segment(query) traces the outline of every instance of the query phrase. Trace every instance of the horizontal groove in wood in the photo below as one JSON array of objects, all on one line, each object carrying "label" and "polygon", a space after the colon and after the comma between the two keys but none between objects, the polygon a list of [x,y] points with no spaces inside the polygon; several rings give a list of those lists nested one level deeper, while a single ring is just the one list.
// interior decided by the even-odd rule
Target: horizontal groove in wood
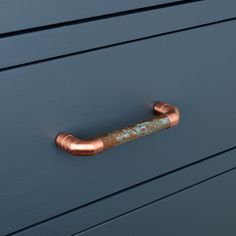
[{"label": "horizontal groove in wood", "polygon": [[78,208],[30,226],[26,228],[8,234],[8,236],[20,236],[43,235],[47,236],[56,234],[54,232],[60,232],[60,236],[72,235],[83,232],[109,221],[153,203],[164,199],[197,185],[216,177],[223,173],[236,169],[236,146],[234,148],[218,153],[186,166],[179,168],[174,171],[141,183],[119,192],[98,200],[85,206]]},{"label": "horizontal groove in wood", "polygon": [[89,53],[95,51],[101,50],[113,47],[120,46],[126,44],[132,43],[162,36],[166,36],[171,34],[178,33],[191,30],[218,24],[224,23],[236,20],[236,16],[235,18],[226,19],[224,20],[210,23],[196,26],[191,27],[173,31],[168,32],[156,35],[149,36],[136,39],[122,42],[108,45],[80,51],[62,55],[57,56],[44,59],[30,62],[29,62],[8,67],[7,67],[0,69],[0,72],[15,69],[22,67],[38,64],[43,63],[49,62],[53,60],[56,60],[61,59],[67,57],[75,56],[81,54]]},{"label": "horizontal groove in wood", "polygon": [[15,0],[2,0],[0,3],[0,34],[18,31],[27,29],[31,28],[47,26],[75,20],[85,19],[99,16],[108,14],[112,14],[120,12],[130,11],[134,9],[141,9],[147,7],[149,7],[166,4],[172,4],[181,0],[142,0],[138,1],[128,0],[122,0],[118,1],[114,0],[100,0],[99,2],[95,0],[82,0],[78,1],[56,0],[43,0],[39,1],[35,0],[23,0],[19,1]]},{"label": "horizontal groove in wood", "polygon": [[167,33],[208,24],[235,17],[236,15],[236,4],[234,0],[229,0],[227,5],[220,0],[210,0],[187,4],[175,7],[149,11],[136,14],[128,15],[92,22],[83,23],[54,29],[15,36],[0,39],[0,70],[6,69],[10,69],[16,66],[25,65],[29,63],[52,59],[56,59],[57,57],[68,56],[90,50],[97,49],[107,46],[112,46],[116,44],[132,42],[132,41],[160,35]]},{"label": "horizontal groove in wood", "polygon": [[187,187],[165,197],[152,202],[120,216],[107,221],[80,233],[71,235],[72,236],[86,236],[111,235],[115,236],[124,235],[147,235],[152,236],[153,234],[158,235],[192,235],[196,236],[201,235],[224,235],[226,231],[228,235],[235,235],[236,232],[235,227],[236,208],[235,201],[236,188],[235,184],[236,172],[235,173],[236,168],[232,168]]},{"label": "horizontal groove in wood", "polygon": [[141,13],[147,11],[155,10],[159,9],[172,7],[186,4],[194,2],[204,1],[206,0],[184,0],[174,1],[167,3],[159,3],[158,5],[154,5],[138,8],[133,9],[124,11],[120,11],[97,16],[94,16],[86,18],[78,19],[52,24],[41,26],[30,28],[15,31],[3,33],[0,33],[0,38],[9,37],[18,35],[31,33],[39,31],[49,30],[50,29],[61,28],[67,26],[95,21],[103,20],[121,16],[134,14]]},{"label": "horizontal groove in wood", "polygon": [[[232,29],[236,22],[229,22],[221,24],[157,38],[94,52],[0,73],[1,134],[4,138],[1,142],[1,152],[5,154],[0,159],[1,184],[3,191],[0,197],[2,203],[0,231],[5,234],[54,216],[73,208],[78,207],[138,183],[226,149],[235,145],[235,126],[236,106],[229,106],[235,99],[235,52],[235,33]],[[54,146],[54,139],[61,130],[75,131],[84,137],[92,137],[127,124],[132,120],[146,118],[150,112],[148,108],[155,100],[161,98],[177,105],[181,110],[182,118],[179,126],[174,129],[152,137],[147,137],[141,141],[142,145],[137,142],[108,151],[98,158],[84,159],[67,157]],[[17,184],[18,176],[21,184]],[[127,114],[124,119],[122,114]],[[84,109],[85,101],[87,109]]]}]

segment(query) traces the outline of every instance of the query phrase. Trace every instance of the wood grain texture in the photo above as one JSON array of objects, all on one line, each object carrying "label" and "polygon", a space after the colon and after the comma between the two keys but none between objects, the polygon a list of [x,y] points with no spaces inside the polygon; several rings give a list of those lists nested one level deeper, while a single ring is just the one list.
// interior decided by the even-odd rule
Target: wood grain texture
[{"label": "wood grain texture", "polygon": [[7,68],[27,63],[34,62],[81,52],[110,45],[116,44],[151,36],[170,32],[213,22],[224,20],[229,18],[236,17],[236,4],[235,0],[228,0],[226,5],[222,0],[210,0],[155,10],[134,14],[121,16],[102,20],[83,23],[44,30],[0,39],[0,69]]},{"label": "wood grain texture", "polygon": [[[0,234],[4,235],[11,232],[49,218],[75,207],[81,206],[97,199],[203,158],[231,147],[235,146],[236,134],[235,80],[236,70],[236,35],[234,30],[236,23],[234,21],[142,41],[44,63],[24,67],[0,73],[1,140],[0,177],[1,194],[0,199]],[[151,114],[153,104],[159,100],[166,101],[180,108],[182,118],[179,126],[116,148],[93,158],[73,158],[57,149],[54,142],[57,134],[62,131],[68,131],[82,138],[88,138],[124,127],[130,123],[145,119]]]}]

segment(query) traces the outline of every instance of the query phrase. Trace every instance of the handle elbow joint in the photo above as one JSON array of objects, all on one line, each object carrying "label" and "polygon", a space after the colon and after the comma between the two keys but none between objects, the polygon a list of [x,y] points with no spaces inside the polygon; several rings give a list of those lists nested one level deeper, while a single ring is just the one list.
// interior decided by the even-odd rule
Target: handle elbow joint
[{"label": "handle elbow joint", "polygon": [[66,133],[61,133],[57,136],[56,141],[56,143],[58,147],[71,154],[76,156],[80,155],[85,156],[89,156],[94,155],[98,153],[103,151],[104,147],[102,140],[98,139],[100,138],[95,139],[85,140],[81,140],[74,136],[70,134]]},{"label": "handle elbow joint", "polygon": [[179,124],[180,118],[180,113],[178,108],[174,106],[167,103],[162,102],[158,102],[154,107],[154,113],[159,114],[165,114],[168,118],[170,121],[170,127],[177,126]]}]

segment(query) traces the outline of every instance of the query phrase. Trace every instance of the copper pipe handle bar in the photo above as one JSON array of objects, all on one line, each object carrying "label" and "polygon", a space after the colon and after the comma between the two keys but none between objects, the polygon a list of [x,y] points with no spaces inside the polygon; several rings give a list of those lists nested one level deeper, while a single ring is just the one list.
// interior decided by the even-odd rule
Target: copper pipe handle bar
[{"label": "copper pipe handle bar", "polygon": [[180,118],[180,114],[178,108],[167,103],[159,102],[154,105],[153,113],[157,116],[153,118],[125,128],[94,138],[86,140],[82,140],[76,137],[71,134],[63,132],[58,135],[56,139],[56,143],[58,147],[67,152],[73,155],[78,156],[87,156],[94,155],[101,152],[105,150],[119,145],[139,138],[158,131],[178,125]]}]

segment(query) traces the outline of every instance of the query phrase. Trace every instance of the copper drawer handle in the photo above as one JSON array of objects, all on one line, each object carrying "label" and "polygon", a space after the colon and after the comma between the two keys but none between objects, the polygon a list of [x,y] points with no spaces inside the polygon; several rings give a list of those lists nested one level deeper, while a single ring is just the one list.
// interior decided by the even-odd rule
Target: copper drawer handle
[{"label": "copper drawer handle", "polygon": [[178,125],[180,118],[180,114],[178,108],[163,102],[159,102],[154,105],[153,113],[157,116],[153,118],[127,127],[99,137],[86,140],[82,140],[68,133],[61,133],[57,136],[56,141],[57,146],[63,150],[73,155],[80,156],[85,156],[94,155],[108,149],[130,141],[134,140],[152,133],[157,132],[163,129],[172,127]]}]

